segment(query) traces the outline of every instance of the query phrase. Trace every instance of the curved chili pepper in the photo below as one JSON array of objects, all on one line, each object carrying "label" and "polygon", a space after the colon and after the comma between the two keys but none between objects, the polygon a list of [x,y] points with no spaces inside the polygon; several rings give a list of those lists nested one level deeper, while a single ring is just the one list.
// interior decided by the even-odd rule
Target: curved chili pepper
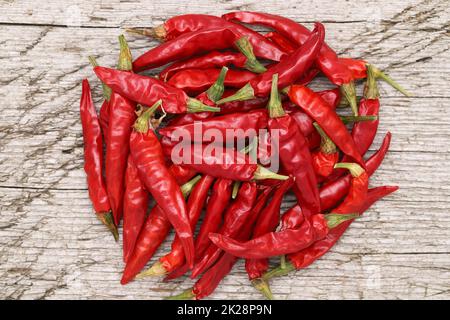
[{"label": "curved chili pepper", "polygon": [[344,124],[339,117],[320,96],[307,87],[293,85],[290,89],[289,94],[291,101],[301,108],[311,117],[315,120],[331,139],[341,151],[349,156],[359,164],[364,167],[364,162],[350,134]]},{"label": "curved chili pepper", "polygon": [[[140,233],[133,251],[126,264],[121,281],[122,286],[133,280],[136,276],[145,266],[168,235],[171,229],[171,224],[163,210],[160,206],[155,205],[151,211]],[[200,180],[199,176],[188,182],[191,176],[190,172],[186,171],[177,171],[176,167],[172,166],[179,175],[174,177],[180,184],[185,183],[181,188],[184,196],[186,198],[195,185]]]},{"label": "curved chili pepper", "polygon": [[[252,237],[258,237],[275,230],[279,223],[280,217],[280,210],[283,198],[286,193],[293,185],[293,180],[291,179],[285,181],[276,189],[272,198],[268,205],[261,212],[256,222],[253,232]],[[269,268],[269,259],[250,259],[246,260],[245,267],[250,280],[254,280],[261,277]]]},{"label": "curved chili pepper", "polygon": [[[186,69],[178,72],[169,79],[168,84],[174,87],[185,91],[189,94],[197,94],[205,90],[212,85],[217,77],[220,73],[220,69]],[[251,72],[243,70],[229,70],[225,79],[225,83],[226,87],[239,88],[243,86],[256,76]]]},{"label": "curved chili pepper", "polygon": [[275,61],[280,61],[285,55],[285,53],[272,43],[257,32],[243,26],[228,22],[221,18],[214,16],[202,14],[186,14],[173,17],[167,20],[164,24],[154,28],[141,30],[137,29],[129,30],[133,32],[153,37],[162,40],[172,40],[184,34],[204,29],[220,28],[224,28],[232,30],[247,37],[254,48],[256,56]]},{"label": "curved chili pepper", "polygon": [[[264,191],[262,196],[257,201],[257,189],[255,183],[244,183],[240,189],[237,197],[228,208],[224,216],[224,221],[218,233],[231,237],[237,237],[242,230],[243,226],[247,223],[251,216],[255,215],[255,203],[259,205],[260,201],[265,203],[264,199],[269,195],[270,190]],[[222,250],[218,248],[212,243],[196,263],[192,272],[191,279],[195,278],[214,264],[217,260],[222,252]],[[257,206],[256,210],[262,210],[261,206]]]},{"label": "curved chili pepper", "polygon": [[[119,93],[114,91],[111,97],[109,105],[109,123],[107,137],[105,169],[106,182],[107,190],[116,226],[119,225],[123,212],[124,179],[129,153],[129,141],[133,124],[136,118],[135,111],[135,104]],[[130,74],[132,57],[127,43],[124,37],[120,35],[119,39],[120,45],[120,55],[118,67],[123,73]]]},{"label": "curved chili pepper", "polygon": [[290,40],[278,33],[273,31],[264,35],[265,38],[268,39],[274,43],[283,51],[289,54],[293,52],[297,49],[298,45],[293,44]]},{"label": "curved chili pepper", "polygon": [[[271,14],[256,12],[242,11],[229,13],[222,16],[225,20],[232,20],[252,24],[258,24],[272,28],[280,34],[300,46],[303,46],[309,38],[311,32],[305,27],[288,18],[283,17]],[[349,102],[355,115],[358,115],[357,110],[355,88],[352,73],[348,67],[340,61],[337,55],[329,46],[324,43],[316,60],[316,64],[330,81],[341,87],[343,93]]]},{"label": "curved chili pepper", "polygon": [[[331,230],[325,238],[318,241],[309,247],[297,253],[291,254],[287,257],[291,262],[284,268],[278,267],[265,274],[263,278],[266,280],[287,274],[292,271],[302,269],[307,267],[328,252],[341,237],[353,221],[346,221],[337,227]],[[379,187],[368,190],[367,200],[359,211],[359,215],[366,211],[376,202],[399,189],[395,186],[392,187],[386,186],[384,187]]]},{"label": "curved chili pepper", "polygon": [[169,170],[170,174],[174,177],[178,184],[181,185],[185,183],[192,178],[197,174],[195,171],[185,167],[177,165],[171,165],[168,170]]},{"label": "curved chili pepper", "polygon": [[90,198],[97,216],[102,223],[111,231],[116,241],[118,241],[118,234],[111,211],[111,207],[102,174],[103,164],[103,152],[102,137],[100,125],[92,98],[89,82],[85,79],[82,83],[82,93],[80,103],[80,114],[83,131],[84,151],[84,156],[85,162],[84,167],[87,177],[87,181]]},{"label": "curved chili pepper", "polygon": [[216,112],[220,109],[204,105],[198,100],[188,97],[184,91],[173,87],[157,79],[132,73],[101,67],[95,67],[94,70],[99,79],[110,87],[116,92],[133,101],[146,105],[153,105],[159,100],[163,100],[163,108],[168,113],[176,113],[197,112],[207,111]]},{"label": "curved chili pepper", "polygon": [[268,106],[270,117],[268,128],[272,131],[277,129],[279,143],[278,147],[279,157],[282,165],[286,172],[295,177],[295,183],[299,191],[298,196],[298,200],[307,215],[321,212],[320,207],[319,193],[317,185],[317,181],[313,166],[310,152],[305,138],[300,131],[295,121],[289,115],[285,113],[282,107],[278,92],[278,79],[276,74],[273,76],[271,97]]},{"label": "curved chili pepper", "polygon": [[132,132],[130,140],[131,152],[134,161],[139,171],[140,176],[147,189],[152,195],[158,205],[162,208],[175,230],[183,246],[186,259],[189,265],[193,265],[194,261],[194,248],[192,228],[191,228],[185,202],[181,191],[175,179],[167,169],[162,149],[158,139],[153,130],[149,129],[149,119],[155,110],[160,107],[161,101],[160,101],[142,114],[135,123],[135,130]]},{"label": "curved chili pepper", "polygon": [[335,166],[339,159],[339,153],[336,146],[333,142],[320,127],[317,123],[313,123],[321,137],[321,144],[320,149],[312,154],[313,166],[315,171],[318,176],[323,177],[328,177],[333,171]]},{"label": "curved chili pepper", "polygon": [[190,59],[185,60],[174,63],[166,68],[159,74],[159,78],[165,81],[169,80],[174,74],[180,71],[188,69],[206,69],[219,68],[232,65],[238,68],[245,68],[252,72],[252,68],[248,64],[248,58],[241,53],[229,51],[213,51],[202,56],[197,56]]},{"label": "curved chili pepper", "polygon": [[[213,187],[212,193],[208,201],[205,217],[202,224],[199,232],[195,240],[195,245],[196,259],[203,257],[206,251],[211,244],[208,236],[210,232],[216,232],[220,227],[222,222],[223,214],[229,203],[231,196],[231,192],[232,180],[224,179],[218,179],[215,183]],[[188,265],[185,264],[184,266],[173,272],[164,279],[166,281],[174,279],[184,275],[188,270]]]},{"label": "curved chili pepper", "polygon": [[124,262],[127,262],[133,250],[140,231],[145,221],[149,202],[149,196],[139,176],[138,170],[131,156],[129,156],[125,177],[124,209],[123,226],[123,254]]},{"label": "curved chili pepper", "polygon": [[316,23],[315,28],[308,39],[303,46],[277,64],[271,67],[265,72],[257,76],[253,79],[233,96],[222,99],[217,102],[219,104],[236,100],[250,99],[255,96],[260,97],[266,96],[270,93],[272,84],[272,79],[275,74],[278,74],[279,81],[278,85],[280,88],[284,88],[292,84],[298,79],[310,68],[317,56],[324,41],[325,31],[324,27],[321,23]]}]

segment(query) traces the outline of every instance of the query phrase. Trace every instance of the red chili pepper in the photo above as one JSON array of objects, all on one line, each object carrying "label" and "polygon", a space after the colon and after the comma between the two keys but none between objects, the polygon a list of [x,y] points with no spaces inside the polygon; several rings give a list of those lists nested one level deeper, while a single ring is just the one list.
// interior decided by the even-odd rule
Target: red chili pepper
[{"label": "red chili pepper", "polygon": [[317,175],[321,177],[328,177],[333,171],[336,164],[339,160],[339,153],[334,143],[318,125],[314,123],[315,126],[322,139],[320,150],[314,152],[312,156],[313,164],[314,169]]},{"label": "red chili pepper", "polygon": [[139,171],[140,176],[147,189],[152,195],[156,202],[164,211],[167,217],[173,226],[183,245],[186,259],[189,265],[193,265],[194,261],[194,248],[192,228],[191,228],[185,202],[180,188],[176,182],[175,178],[171,176],[166,166],[162,149],[157,137],[151,128],[149,131],[149,119],[155,110],[160,107],[161,101],[142,113],[135,124],[135,130],[132,132],[130,140],[131,152],[134,161]]},{"label": "red chili pepper", "polygon": [[264,35],[264,37],[268,39],[274,43],[283,51],[289,54],[290,54],[295,51],[298,47],[299,46],[292,43],[292,42],[285,37],[280,34],[276,32],[270,32]]},{"label": "red chili pepper", "polygon": [[[109,105],[109,121],[106,150],[105,173],[107,190],[116,226],[119,224],[123,214],[123,202],[125,175],[129,153],[129,142],[133,124],[136,118],[135,111],[135,104],[119,93],[114,91],[111,97]],[[124,36],[119,36],[120,48],[120,55],[118,69],[123,70],[118,72],[122,72],[126,74],[131,74],[131,63],[132,59],[130,50]]]},{"label": "red chili pepper", "polygon": [[[160,206],[155,205],[151,211],[140,233],[133,251],[132,254],[128,260],[121,280],[121,284],[125,285],[134,279],[138,273],[142,270],[168,235],[171,229],[171,224],[163,210]],[[188,182],[187,181],[191,178],[191,172],[175,169],[181,167],[170,167],[180,174],[174,178],[181,184],[187,182],[180,188],[186,198],[200,178],[199,176]]]},{"label": "red chili pepper", "polygon": [[124,96],[133,101],[146,105],[154,105],[158,100],[162,100],[164,110],[168,113],[176,113],[197,112],[207,111],[216,112],[220,109],[204,105],[199,101],[189,97],[181,90],[173,87],[157,79],[127,72],[101,67],[95,67],[94,71],[101,81],[107,84],[114,91]]},{"label": "red chili pepper", "polygon": [[344,124],[339,117],[320,96],[307,87],[297,86],[291,86],[289,93],[290,100],[301,108],[312,118],[316,121],[341,151],[349,156],[359,164],[364,167],[364,162],[350,134]]},{"label": "red chili pepper", "polygon": [[271,67],[265,72],[257,76],[253,79],[233,96],[228,97],[218,101],[218,104],[238,100],[250,99],[255,96],[260,97],[266,96],[270,93],[273,75],[278,74],[279,80],[278,87],[284,88],[292,84],[302,76],[309,69],[316,58],[324,41],[325,32],[323,24],[316,23],[315,28],[308,39],[303,46],[277,64]]},{"label": "red chili pepper", "polygon": [[[353,221],[346,221],[330,231],[324,239],[318,241],[311,246],[297,253],[291,254],[287,258],[291,261],[284,268],[280,267],[276,268],[265,274],[263,278],[266,280],[276,277],[284,275],[296,269],[299,270],[307,267],[328,252],[341,237]],[[367,198],[363,206],[358,213],[362,214],[369,209],[375,202],[398,190],[398,187],[391,187],[388,186],[384,187],[378,187],[369,190]]]},{"label": "red chili pepper", "polygon": [[[183,90],[192,95],[202,92],[212,85],[217,77],[220,73],[220,69],[186,69],[178,72],[169,79],[168,84],[176,88]],[[225,83],[226,87],[239,88],[243,86],[256,76],[251,72],[243,70],[229,70],[225,79]]]},{"label": "red chili pepper", "polygon": [[233,66],[239,68],[245,68],[252,72],[252,67],[248,63],[248,58],[241,53],[229,51],[213,51],[202,56],[198,56],[185,60],[173,63],[173,64],[166,68],[159,74],[159,78],[165,81],[169,80],[174,74],[183,70],[190,69],[206,69],[221,68],[225,66]]},{"label": "red chili pepper", "polygon": [[[252,214],[252,210],[257,200],[257,190],[255,182],[247,182],[242,185],[235,201],[230,205],[225,214],[223,224],[218,233],[235,238],[239,233]],[[216,262],[222,252],[219,248],[212,244],[211,244],[201,257],[199,255],[199,261],[196,262],[192,272],[191,278],[195,278],[200,274],[206,270]]]},{"label": "red chili pepper", "polygon": [[[261,212],[256,222],[252,237],[258,237],[275,230],[279,223],[280,219],[280,210],[283,198],[286,193],[293,185],[293,180],[290,179],[285,181],[276,189],[272,198],[268,205]],[[250,259],[246,261],[245,267],[250,280],[254,280],[261,277],[269,268],[269,259]]]},{"label": "red chili pepper", "polygon": [[278,61],[285,56],[285,53],[279,49],[272,43],[257,32],[243,26],[228,22],[221,18],[209,15],[199,14],[187,14],[173,17],[167,20],[164,24],[154,28],[140,30],[136,29],[130,31],[163,40],[172,40],[184,34],[204,29],[221,28],[226,28],[234,31],[247,37],[254,48],[256,56],[266,59]]},{"label": "red chili pepper", "polygon": [[149,196],[139,176],[138,170],[131,156],[129,155],[125,178],[124,209],[123,226],[123,250],[124,262],[127,262],[132,253],[141,229],[145,221],[149,202]]},{"label": "red chili pepper", "polygon": [[[197,260],[203,256],[211,243],[208,237],[210,232],[216,232],[220,227],[222,222],[223,214],[228,205],[231,198],[232,186],[232,180],[224,179],[218,179],[214,185],[211,196],[209,198],[205,216],[199,232],[195,240],[195,249]],[[185,264],[184,266],[173,272],[164,279],[166,281],[178,278],[185,274],[189,270],[188,265]]]},{"label": "red chili pepper", "polygon": [[87,181],[90,198],[97,216],[102,222],[111,232],[116,240],[118,240],[118,234],[111,211],[111,208],[102,174],[103,160],[103,152],[102,137],[100,125],[92,98],[91,91],[88,80],[84,79],[82,85],[82,92],[80,104],[80,114],[83,131],[84,149],[84,154],[85,162],[84,167],[87,177]]},{"label": "red chili pepper", "polygon": [[304,211],[307,215],[321,212],[320,207],[319,193],[317,185],[317,181],[312,162],[311,154],[308,147],[307,141],[300,131],[294,119],[284,112],[281,103],[278,92],[278,80],[277,75],[274,75],[272,83],[272,92],[268,107],[270,116],[269,125],[269,131],[278,130],[278,135],[279,145],[277,146],[281,163],[286,172],[295,177],[295,183],[299,191],[297,195],[299,203],[301,204]]},{"label": "red chili pepper", "polygon": [[170,165],[169,170],[170,174],[174,177],[178,184],[181,185],[185,183],[195,176],[197,174],[195,171],[185,167],[176,165]]}]

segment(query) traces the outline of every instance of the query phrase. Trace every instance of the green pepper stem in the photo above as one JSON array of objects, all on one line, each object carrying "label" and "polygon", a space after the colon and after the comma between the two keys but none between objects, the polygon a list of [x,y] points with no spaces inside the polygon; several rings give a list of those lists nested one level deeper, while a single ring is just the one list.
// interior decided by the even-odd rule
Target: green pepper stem
[{"label": "green pepper stem", "polygon": [[232,198],[233,200],[236,199],[238,193],[242,183],[239,181],[235,181],[233,187],[232,194]]},{"label": "green pepper stem", "polygon": [[255,98],[254,94],[254,90],[251,85],[252,84],[248,83],[234,94],[218,101],[215,103],[218,105],[230,102],[237,101],[243,101],[250,100]]},{"label": "green pepper stem", "polygon": [[187,101],[187,110],[189,113],[206,112],[220,112],[220,108],[216,107],[208,106],[204,104],[200,101],[196,99],[192,98],[189,97]]},{"label": "green pepper stem", "polygon": [[163,40],[166,38],[167,32],[163,24],[156,27],[150,28],[129,28],[125,29],[126,32],[138,35],[146,36],[159,40]]},{"label": "green pepper stem", "polygon": [[355,122],[374,121],[378,120],[378,116],[376,115],[365,115],[361,116],[340,116],[340,118],[344,124],[352,123]]},{"label": "green pepper stem", "polygon": [[211,101],[215,102],[222,98],[225,88],[224,83],[226,75],[228,71],[228,67],[223,67],[216,81],[206,92],[206,93],[208,97]]},{"label": "green pepper stem", "polygon": [[287,262],[285,268],[282,268],[282,266],[280,266],[268,272],[263,275],[263,279],[268,280],[275,277],[278,277],[286,275],[291,272],[297,269],[295,267],[291,262]]},{"label": "green pepper stem", "polygon": [[281,175],[275,173],[259,165],[258,165],[254,175],[254,179],[257,180],[264,180],[268,179],[281,180],[288,180],[289,178],[289,176]]},{"label": "green pepper stem", "polygon": [[286,95],[288,95],[291,87],[289,86],[281,90],[281,94],[282,93]]},{"label": "green pepper stem", "polygon": [[267,108],[268,109],[270,118],[275,118],[282,117],[286,114],[283,108],[278,90],[278,74],[274,74],[272,77],[272,82],[270,98],[268,103]]},{"label": "green pepper stem", "polygon": [[106,213],[101,213],[97,214],[98,219],[105,225],[112,234],[116,242],[118,242],[119,238],[119,234],[116,225],[115,227],[114,219],[111,211]]},{"label": "green pepper stem", "polygon": [[253,48],[247,37],[240,37],[235,43],[235,44],[238,49],[247,59],[245,66],[248,70],[257,73],[262,73],[266,71],[267,69],[259,62],[254,54]]},{"label": "green pepper stem", "polygon": [[351,82],[343,84],[340,89],[343,95],[349,103],[353,113],[356,116],[358,116],[358,108],[356,98],[356,92],[355,85],[353,81],[351,81]]},{"label": "green pepper stem", "polygon": [[357,214],[339,214],[329,213],[331,214],[326,214],[324,215],[326,220],[327,220],[327,224],[329,229],[332,229],[338,226],[344,222],[358,218],[361,215]]},{"label": "green pepper stem", "polygon": [[[112,89],[108,87],[105,83],[102,82],[102,87],[104,99],[109,102],[112,94]],[[90,62],[90,63],[94,68],[98,66],[99,66],[97,61],[95,57],[93,56],[89,56],[88,58]]]},{"label": "green pepper stem", "polygon": [[373,71],[375,75],[376,78],[380,78],[381,79],[390,85],[395,89],[402,93],[404,95],[408,97],[410,97],[413,95],[407,91],[395,81],[390,77],[377,68],[373,66]]},{"label": "green pepper stem", "polygon": [[200,175],[198,175],[188,182],[182,186],[181,185],[181,190],[183,194],[184,197],[187,198],[197,183],[201,180],[202,176]]},{"label": "green pepper stem", "polygon": [[287,265],[286,264],[286,255],[282,255],[280,259],[280,267],[283,269],[285,269]]},{"label": "green pepper stem", "polygon": [[318,123],[314,122],[313,124],[315,128],[321,137],[321,144],[320,148],[321,152],[325,153],[326,154],[332,154],[337,152],[337,148],[335,144],[334,143],[325,132],[319,125]]},{"label": "green pepper stem", "polygon": [[376,79],[376,75],[374,71],[374,67],[372,65],[368,65],[366,66],[367,70],[367,80],[364,87],[364,97],[367,99],[374,99],[372,100],[378,99],[380,95],[379,92]]},{"label": "green pepper stem", "polygon": [[148,132],[148,131],[150,127],[150,120],[153,115],[156,111],[162,104],[162,100],[158,100],[153,106],[147,109],[140,114],[136,121],[134,125],[134,129],[138,132],[144,133]]},{"label": "green pepper stem", "polygon": [[354,177],[358,177],[364,173],[365,172],[363,168],[359,165],[355,163],[348,163],[340,162],[342,163],[338,163],[333,167],[336,169],[345,169],[349,170],[351,175]]},{"label": "green pepper stem", "polygon": [[132,61],[132,56],[127,42],[124,35],[119,35],[120,52],[118,65],[117,69],[124,71],[131,71],[133,70]]},{"label": "green pepper stem", "polygon": [[164,267],[162,263],[158,261],[151,267],[145,271],[144,271],[140,273],[136,276],[136,279],[142,279],[148,277],[150,277],[163,276],[167,274],[167,270]]},{"label": "green pepper stem", "polygon": [[251,281],[252,285],[259,291],[269,300],[274,300],[270,287],[268,283],[265,279],[259,278]]},{"label": "green pepper stem", "polygon": [[164,299],[166,300],[194,300],[196,296],[193,292],[193,289],[191,288],[187,290],[178,295],[175,296],[171,296]]}]

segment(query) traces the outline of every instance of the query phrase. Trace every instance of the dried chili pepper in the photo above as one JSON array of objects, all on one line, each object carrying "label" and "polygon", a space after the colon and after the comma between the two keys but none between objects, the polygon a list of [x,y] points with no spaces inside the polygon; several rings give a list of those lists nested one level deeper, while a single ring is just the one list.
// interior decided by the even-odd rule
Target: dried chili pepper
[{"label": "dried chili pepper", "polygon": [[247,57],[246,66],[253,72],[261,73],[266,70],[264,66],[260,64],[254,55],[252,46],[246,37],[237,32],[227,28],[212,28],[208,29],[203,29],[184,34],[177,38],[166,42],[156,47],[151,49],[136,59],[133,64],[133,68],[137,72],[159,67],[175,61],[187,58],[213,50],[228,49],[234,47],[240,51]]},{"label": "dried chili pepper", "polygon": [[[165,240],[171,229],[171,224],[163,210],[160,206],[155,205],[149,214],[136,242],[134,249],[126,264],[121,281],[121,284],[125,285],[134,279],[137,274],[142,270],[162,243]],[[186,182],[181,188],[184,197],[187,197],[190,193],[192,189],[200,179],[200,176],[196,177],[187,183],[191,176],[190,172],[184,171],[177,171],[181,174],[175,177],[180,184]],[[176,168],[172,166],[171,168]]]},{"label": "dried chili pepper", "polygon": [[[270,271],[264,275],[264,279],[267,280],[276,277],[285,275],[294,270],[304,269],[328,252],[341,237],[353,221],[346,221],[337,227],[331,230],[325,238],[316,242],[311,246],[297,253],[291,254],[288,256],[289,262],[285,268],[278,267]],[[396,187],[384,186],[386,187],[378,187],[369,190],[367,197],[363,205],[359,211],[359,215],[366,211],[376,202],[399,189]]]},{"label": "dried chili pepper", "polygon": [[255,96],[259,97],[268,95],[271,91],[273,75],[278,74],[279,81],[278,86],[284,88],[292,84],[304,74],[309,69],[316,58],[324,41],[325,32],[323,24],[316,23],[315,28],[308,39],[303,46],[274,66],[269,68],[266,72],[259,75],[253,79],[245,86],[234,95],[220,100],[216,103],[220,104],[236,100],[246,100],[251,99]]},{"label": "dried chili pepper", "polygon": [[321,144],[320,149],[312,154],[312,161],[314,169],[317,175],[321,177],[328,177],[333,171],[335,166],[339,159],[339,153],[336,146],[333,142],[320,127],[317,123],[313,123],[321,136]]},{"label": "dried chili pepper", "polygon": [[285,56],[285,53],[268,40],[258,33],[248,28],[224,20],[218,17],[202,14],[186,14],[173,17],[169,19],[163,24],[154,28],[148,29],[131,29],[132,32],[149,36],[165,41],[174,39],[184,34],[204,29],[211,29],[216,28],[229,29],[247,37],[254,48],[256,56],[266,59],[278,61]]},{"label": "dried chili pepper", "polygon": [[143,112],[136,122],[130,140],[131,152],[134,161],[139,171],[140,176],[147,189],[152,195],[158,205],[162,208],[175,230],[183,246],[186,259],[189,265],[194,264],[194,248],[192,228],[191,228],[185,202],[181,191],[175,179],[167,169],[162,149],[157,137],[152,129],[149,129],[149,120],[153,113],[160,107],[161,101],[159,101],[149,109]]},{"label": "dried chili pepper", "polygon": [[320,126],[343,153],[349,156],[359,164],[364,167],[364,162],[350,134],[344,124],[338,116],[320,96],[307,87],[293,85],[289,91],[289,96],[292,102],[293,102],[303,110],[320,125]]},{"label": "dried chili pepper", "polygon": [[118,240],[118,234],[111,211],[111,207],[102,174],[103,158],[103,154],[102,137],[100,125],[92,98],[91,91],[88,80],[83,80],[82,85],[82,93],[80,103],[80,114],[83,131],[84,151],[84,156],[85,160],[84,169],[86,173],[89,195],[98,219],[111,231],[116,241]]},{"label": "dried chili pepper", "polygon": [[[123,214],[123,201],[125,174],[129,152],[129,141],[133,124],[136,118],[135,111],[135,103],[129,100],[113,89],[109,105],[109,124],[107,137],[105,169],[107,190],[110,201],[116,226],[119,224]],[[119,36],[120,48],[120,54],[118,66],[119,71],[130,75],[132,59],[130,50],[124,36]]]},{"label": "dried chili pepper", "polygon": [[295,51],[298,46],[294,44],[288,39],[280,34],[272,31],[264,35],[264,37],[268,39],[274,43],[283,51],[289,54],[290,54]]},{"label": "dried chili pepper", "polygon": [[[236,237],[242,229],[248,219],[252,214],[252,210],[256,202],[257,192],[256,184],[253,182],[245,182],[242,186],[235,201],[229,206],[225,214],[223,224],[218,233],[232,237]],[[200,274],[206,270],[216,262],[222,252],[219,248],[212,244],[211,244],[201,257],[199,261],[196,261],[194,268],[192,270],[192,274],[191,278],[195,278]]]}]

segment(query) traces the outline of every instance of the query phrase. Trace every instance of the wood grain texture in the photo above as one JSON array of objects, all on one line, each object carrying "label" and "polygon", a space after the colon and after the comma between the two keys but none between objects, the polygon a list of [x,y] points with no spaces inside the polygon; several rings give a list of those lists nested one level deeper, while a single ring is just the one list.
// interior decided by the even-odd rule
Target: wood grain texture
[{"label": "wood grain texture", "polygon": [[[124,27],[157,25],[172,15],[191,12],[218,14],[233,10],[262,10],[287,16],[310,26],[313,21],[324,21],[327,31],[327,41],[342,55],[364,58],[382,68],[415,94],[413,98],[404,98],[384,84],[381,85],[382,105],[380,130],[371,152],[375,151],[388,129],[393,133],[392,149],[383,165],[371,181],[372,186],[387,184],[401,186],[399,192],[377,204],[355,223],[331,252],[307,269],[271,283],[275,295],[282,299],[446,299],[450,298],[450,171],[447,165],[450,160],[450,52],[450,8],[446,0],[360,1],[264,1],[264,9],[258,1],[117,1],[62,1],[2,0],[0,4],[0,111],[0,299],[157,299],[187,289],[193,282],[181,280],[166,284],[157,279],[138,281],[124,287],[118,284],[123,266],[120,248],[95,218],[87,195],[82,155],[82,140],[78,109],[81,79],[87,76],[96,87],[94,99],[101,101],[100,88],[88,65],[87,55],[97,55],[102,65],[114,66],[117,58],[117,37]],[[241,262],[210,298],[215,299],[257,299],[261,296],[249,285]],[[135,57],[157,43],[147,39],[128,37]],[[320,80],[313,83],[316,89],[327,87],[326,81]],[[167,244],[159,251],[158,256],[168,250]],[[294,199],[288,199],[283,205],[286,209]]]}]

